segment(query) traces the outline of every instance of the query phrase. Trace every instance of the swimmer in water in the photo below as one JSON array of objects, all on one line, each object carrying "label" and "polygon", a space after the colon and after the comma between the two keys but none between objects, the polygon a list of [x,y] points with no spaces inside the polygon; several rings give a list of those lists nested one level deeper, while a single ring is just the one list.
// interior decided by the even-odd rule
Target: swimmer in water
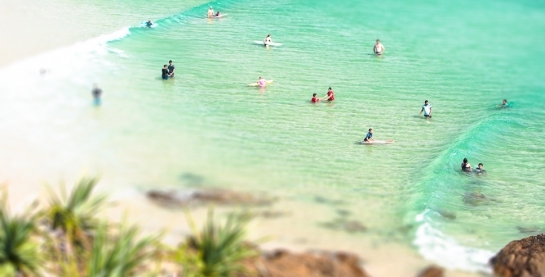
[{"label": "swimmer in water", "polygon": [[481,163],[479,163],[477,168],[473,171],[478,175],[486,174],[486,170],[483,169],[483,164]]},{"label": "swimmer in water", "polygon": [[172,75],[169,72],[168,65],[167,67],[166,63],[162,69],[162,79],[164,80],[168,80],[168,78]]},{"label": "swimmer in water", "polygon": [[363,141],[366,142],[374,141],[373,137],[372,139],[373,134],[373,130],[371,127],[368,131],[367,135],[366,136]]},{"label": "swimmer in water", "polygon": [[501,105],[498,106],[501,108],[508,108],[509,106],[508,101],[507,103],[507,99],[503,99],[503,101]]},{"label": "swimmer in water", "polygon": [[265,46],[269,46],[272,42],[272,39],[270,34],[268,34],[266,38],[264,40],[264,44]]},{"label": "swimmer in water", "polygon": [[146,25],[148,28],[152,28],[150,27],[154,24],[150,21],[152,20],[148,20],[146,23]]},{"label": "swimmer in water", "polygon": [[207,16],[208,18],[212,18],[214,15],[214,11],[211,5],[208,11]]},{"label": "swimmer in water", "polygon": [[93,94],[94,104],[97,106],[99,106],[101,102],[101,98],[102,91],[98,86],[96,83],[93,85],[92,96]]},{"label": "swimmer in water", "polygon": [[424,112],[424,116],[425,118],[429,118],[433,117],[431,115],[432,111],[432,107],[428,102],[428,100],[425,100],[425,101],[424,105],[423,105],[420,113],[418,114],[422,114],[422,112]]},{"label": "swimmer in water", "polygon": [[312,99],[311,98],[311,103],[316,103],[320,101],[320,98],[318,98],[316,93],[314,93]]},{"label": "swimmer in water", "polygon": [[468,161],[467,158],[464,158],[462,163],[461,166],[462,171],[467,172],[471,172],[471,166]]},{"label": "swimmer in water", "polygon": [[260,76],[258,81],[257,82],[260,87],[264,88],[266,85],[266,80],[262,77]]},{"label": "swimmer in water", "polygon": [[373,52],[378,55],[382,55],[384,53],[385,49],[385,48],[381,43],[379,39],[377,39],[376,42],[375,46],[374,44]]},{"label": "swimmer in water", "polygon": [[331,86],[330,88],[329,86],[328,91],[326,96],[324,96],[324,99],[331,102],[332,100],[333,102],[335,98],[334,97],[334,91],[333,93]]}]

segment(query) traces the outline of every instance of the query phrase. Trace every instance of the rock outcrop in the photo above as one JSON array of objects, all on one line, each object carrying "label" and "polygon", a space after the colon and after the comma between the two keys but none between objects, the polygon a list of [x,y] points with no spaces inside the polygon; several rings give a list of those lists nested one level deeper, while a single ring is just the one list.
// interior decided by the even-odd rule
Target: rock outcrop
[{"label": "rock outcrop", "polygon": [[421,272],[419,273],[418,277],[443,277],[444,275],[444,269],[440,267],[434,266],[430,266],[426,268]]},{"label": "rock outcrop", "polygon": [[247,263],[248,272],[238,277],[260,276],[258,277],[355,277],[370,277],[360,265],[360,260],[356,255],[338,252],[334,253],[328,252],[318,252],[297,254],[282,250],[278,250],[270,253],[266,253],[257,259]]},{"label": "rock outcrop", "polygon": [[493,267],[494,272],[497,276],[504,277],[545,277],[545,234],[535,236],[531,236],[520,240],[512,241],[508,244],[494,257],[490,261]]}]

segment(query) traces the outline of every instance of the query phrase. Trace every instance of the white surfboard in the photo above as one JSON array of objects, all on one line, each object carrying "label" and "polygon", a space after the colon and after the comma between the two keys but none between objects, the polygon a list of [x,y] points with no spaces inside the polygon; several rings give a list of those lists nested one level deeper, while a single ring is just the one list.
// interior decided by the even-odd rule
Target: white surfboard
[{"label": "white surfboard", "polygon": [[[254,83],[248,84],[248,86],[253,87],[257,87],[260,85],[256,82]],[[272,83],[274,81],[272,80],[266,80],[265,83],[266,81],[266,86]]]},{"label": "white surfboard", "polygon": [[[270,44],[269,42],[269,46],[282,46],[282,44],[280,43],[271,42]],[[262,41],[254,41],[254,44],[265,46],[265,43]]]},{"label": "white surfboard", "polygon": [[366,141],[362,141],[364,140],[357,142],[360,144],[367,145],[384,144],[390,144],[394,142],[396,141],[394,140],[382,140]]}]

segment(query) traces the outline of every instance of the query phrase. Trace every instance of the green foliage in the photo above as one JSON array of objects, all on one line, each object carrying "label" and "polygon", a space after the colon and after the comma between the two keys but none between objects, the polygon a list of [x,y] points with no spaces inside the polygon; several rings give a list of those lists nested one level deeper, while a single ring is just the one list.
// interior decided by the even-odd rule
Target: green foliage
[{"label": "green foliage", "polygon": [[97,179],[93,178],[82,178],[67,198],[65,187],[61,185],[61,191],[60,195],[55,194],[53,190],[49,188],[51,197],[49,206],[46,211],[46,217],[49,227],[54,230],[60,229],[69,237],[69,241],[75,245],[81,247],[87,242],[87,232],[91,231],[96,227],[96,223],[94,217],[98,210],[104,203],[106,199],[103,195],[93,197],[91,194],[97,183]]},{"label": "green foliage", "polygon": [[[92,248],[86,269],[86,276],[114,277],[119,276],[144,276],[141,272],[137,274],[137,270],[143,265],[150,261],[156,254],[156,250],[159,246],[159,237],[150,237],[138,238],[139,230],[135,227],[121,227],[117,234],[113,235],[108,229],[105,224],[99,227],[93,242]],[[142,271],[146,271],[151,270],[148,268],[141,268]]]},{"label": "green foliage", "polygon": [[36,233],[36,227],[34,223],[36,219],[36,215],[28,211],[16,216],[10,215],[7,200],[7,194],[4,190],[0,199],[0,276],[16,276],[20,275],[27,276],[38,276],[41,263],[38,253],[38,249],[37,245],[34,241],[34,236]]},{"label": "green foliage", "polygon": [[[257,251],[244,242],[247,236],[246,228],[250,220],[250,216],[229,215],[223,226],[213,221],[213,211],[209,210],[207,221],[201,232],[195,234],[195,238],[191,244],[197,251],[203,265],[201,272],[203,277],[229,277],[244,270],[240,261],[257,255]],[[189,217],[190,221],[190,225],[195,226],[193,220]]]}]

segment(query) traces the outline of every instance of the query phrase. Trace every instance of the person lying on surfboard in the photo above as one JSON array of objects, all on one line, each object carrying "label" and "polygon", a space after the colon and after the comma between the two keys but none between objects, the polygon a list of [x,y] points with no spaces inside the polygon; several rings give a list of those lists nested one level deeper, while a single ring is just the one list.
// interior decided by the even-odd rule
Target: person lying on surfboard
[{"label": "person lying on surfboard", "polygon": [[366,136],[363,141],[366,142],[374,141],[373,137],[372,139],[373,133],[373,131],[371,127],[368,131],[367,135]]}]

